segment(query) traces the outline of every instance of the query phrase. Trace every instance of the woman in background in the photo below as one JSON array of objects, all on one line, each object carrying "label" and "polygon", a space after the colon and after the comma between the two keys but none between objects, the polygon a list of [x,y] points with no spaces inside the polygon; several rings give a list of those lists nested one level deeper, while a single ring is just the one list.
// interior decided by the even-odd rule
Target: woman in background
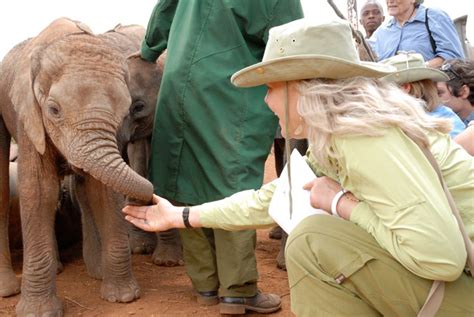
[{"label": "woman in background", "polygon": [[439,68],[442,64],[444,60],[455,58],[464,58],[463,50],[454,25],[447,13],[439,9],[433,8],[427,8],[422,5],[423,0],[387,0],[387,12],[392,18],[378,28],[370,38],[369,42],[380,60],[386,59],[397,54],[400,51],[414,51],[421,54],[429,67],[435,68]]}]

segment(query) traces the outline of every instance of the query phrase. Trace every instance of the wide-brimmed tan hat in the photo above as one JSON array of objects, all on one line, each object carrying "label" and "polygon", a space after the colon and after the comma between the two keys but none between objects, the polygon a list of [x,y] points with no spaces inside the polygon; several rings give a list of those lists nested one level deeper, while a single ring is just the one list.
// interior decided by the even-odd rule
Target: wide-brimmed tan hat
[{"label": "wide-brimmed tan hat", "polygon": [[419,81],[421,80],[430,79],[434,81],[446,81],[450,79],[446,74],[441,71],[426,66],[423,56],[418,53],[401,53],[379,62],[382,64],[389,65],[396,67],[397,71],[384,77],[384,79],[400,84]]},{"label": "wide-brimmed tan hat", "polygon": [[301,19],[270,29],[268,42],[261,62],[245,68],[235,73],[231,79],[232,83],[239,87],[252,87],[272,82],[298,80],[316,78],[341,79],[359,76],[374,77],[382,77],[394,71],[393,67],[376,63],[360,61],[352,37],[352,33],[348,22],[340,20],[318,25],[313,19]]}]

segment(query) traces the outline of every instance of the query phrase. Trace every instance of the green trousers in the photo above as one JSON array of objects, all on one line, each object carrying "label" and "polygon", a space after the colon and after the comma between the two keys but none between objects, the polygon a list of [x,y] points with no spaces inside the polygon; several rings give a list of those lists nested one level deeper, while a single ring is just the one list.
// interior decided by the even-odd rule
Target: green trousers
[{"label": "green trousers", "polygon": [[[286,262],[289,280],[292,310],[298,317],[305,316],[416,316],[423,304],[433,281],[421,278],[408,271],[386,251],[380,247],[374,238],[364,230],[353,223],[332,216],[316,215],[307,218],[298,225],[289,236],[286,247]],[[474,279],[464,273],[455,281],[446,283],[444,300],[437,316],[474,316]]]},{"label": "green trousers", "polygon": [[238,297],[249,297],[257,294],[257,283],[258,275],[256,265],[255,249],[256,245],[256,230],[250,230],[233,232],[217,229],[200,228],[202,229],[181,229],[180,234],[183,246],[183,254],[187,272],[192,281],[193,287],[198,291],[206,291],[219,290],[219,296]]}]

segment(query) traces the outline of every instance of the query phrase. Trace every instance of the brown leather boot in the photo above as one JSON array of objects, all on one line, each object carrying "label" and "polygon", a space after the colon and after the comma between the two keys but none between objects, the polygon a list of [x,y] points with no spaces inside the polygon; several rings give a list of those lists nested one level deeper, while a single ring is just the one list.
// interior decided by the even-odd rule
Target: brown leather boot
[{"label": "brown leather boot", "polygon": [[196,300],[198,304],[206,306],[210,306],[215,305],[219,303],[218,292],[216,291],[206,291],[202,292],[194,291],[193,296]]},{"label": "brown leather boot", "polygon": [[274,294],[269,294],[259,293],[252,297],[221,297],[219,306],[221,314],[238,315],[245,314],[246,310],[261,313],[271,313],[276,311],[281,308],[281,300],[279,296]]}]

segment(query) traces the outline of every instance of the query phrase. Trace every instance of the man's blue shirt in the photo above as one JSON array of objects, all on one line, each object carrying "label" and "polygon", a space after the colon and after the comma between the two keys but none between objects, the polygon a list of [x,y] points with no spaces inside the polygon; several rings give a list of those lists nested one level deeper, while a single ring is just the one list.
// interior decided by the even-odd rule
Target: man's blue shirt
[{"label": "man's blue shirt", "polygon": [[470,125],[468,124],[472,121],[474,121],[474,111],[470,113],[463,121],[466,125]]},{"label": "man's blue shirt", "polygon": [[410,19],[401,27],[394,17],[393,17],[376,30],[369,40],[370,44],[380,60],[393,56],[399,51],[414,51],[421,54],[427,62],[437,56],[441,57],[445,60],[455,58],[465,58],[460,41],[454,25],[450,17],[444,11],[434,8],[429,8],[428,15],[429,28],[436,45],[436,52],[433,52],[425,22],[426,7],[420,5],[417,9],[415,16]]},{"label": "man's blue shirt", "polygon": [[466,126],[457,114],[450,108],[446,106],[441,104],[432,111],[428,113],[430,115],[434,117],[450,119],[453,125],[453,127],[449,134],[453,138],[455,137],[466,128]]}]

